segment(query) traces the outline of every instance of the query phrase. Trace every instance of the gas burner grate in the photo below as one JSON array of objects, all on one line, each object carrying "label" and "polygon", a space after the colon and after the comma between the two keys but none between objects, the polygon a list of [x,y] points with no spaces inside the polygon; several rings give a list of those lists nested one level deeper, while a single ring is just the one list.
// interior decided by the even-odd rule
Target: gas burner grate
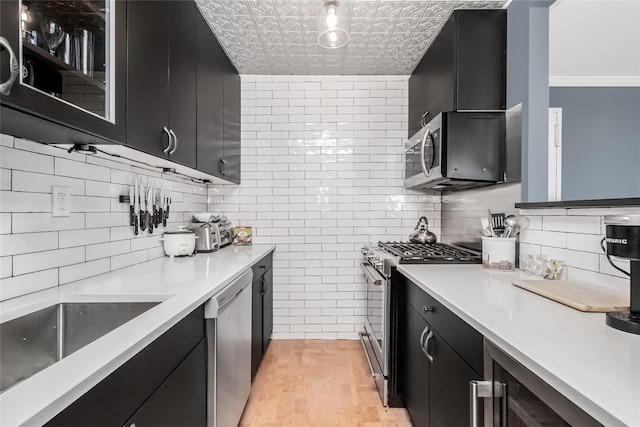
[{"label": "gas burner grate", "polygon": [[398,257],[400,264],[452,263],[464,263],[477,264],[481,263],[481,254],[474,251],[454,246],[440,243],[428,244],[419,244],[407,242],[378,242],[378,246],[386,252]]}]

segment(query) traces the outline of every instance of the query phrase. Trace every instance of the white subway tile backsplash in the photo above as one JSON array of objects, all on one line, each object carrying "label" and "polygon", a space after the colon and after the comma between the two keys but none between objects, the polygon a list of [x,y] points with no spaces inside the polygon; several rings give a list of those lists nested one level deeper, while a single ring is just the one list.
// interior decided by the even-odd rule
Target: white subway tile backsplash
[{"label": "white subway tile backsplash", "polygon": [[141,251],[132,252],[121,255],[111,257],[111,271],[115,270],[148,261],[148,255],[147,250],[139,250]]},{"label": "white subway tile backsplash", "polygon": [[[80,229],[85,227],[85,213],[72,213],[67,217],[52,217],[50,213],[17,213],[12,215],[12,233],[40,232],[45,231],[67,230]],[[49,201],[50,204],[50,196]]]},{"label": "white subway tile backsplash", "polygon": [[110,258],[105,258],[86,262],[59,268],[59,281],[60,285],[105,273],[110,271]]},{"label": "white subway tile backsplash", "polygon": [[38,193],[47,193],[51,194],[52,190],[52,186],[61,186],[68,187],[69,194],[74,195],[85,195],[85,181],[81,179],[63,177],[52,175],[14,170],[12,173],[12,190],[16,191]]},{"label": "white subway tile backsplash", "polygon": [[44,233],[7,234],[0,236],[0,256],[14,255],[58,249],[58,232],[46,232]]},{"label": "white subway tile backsplash", "polygon": [[0,190],[11,190],[12,188],[12,177],[11,170],[7,169],[0,169]]},{"label": "white subway tile backsplash", "polygon": [[109,168],[66,159],[62,158],[55,158],[55,175],[63,176],[109,182],[111,173]]},{"label": "white subway tile backsplash", "polygon": [[9,278],[4,278],[0,283],[0,300],[4,300],[53,287],[58,286],[58,269],[57,268],[29,274],[26,274]]},{"label": "white subway tile backsplash", "polygon": [[85,250],[83,246],[78,248],[70,248],[31,253],[27,254],[17,255],[13,256],[13,274],[17,276],[29,273],[68,265],[81,263],[85,261]]},{"label": "white subway tile backsplash", "polygon": [[[207,187],[176,176],[165,176],[154,170],[136,166],[125,160],[95,157],[70,153],[59,147],[18,139],[0,134],[1,147],[0,240],[0,254],[3,280],[0,289],[3,299],[59,285],[159,257],[165,256],[158,240],[163,230],[159,228],[153,236],[145,232],[136,237],[129,225],[129,204],[119,204],[118,195],[129,195],[129,187],[139,175],[145,185],[164,186],[170,190],[174,201],[169,226],[174,227],[190,220],[190,214],[182,212],[183,195],[188,194],[194,210],[206,210],[208,195]],[[69,217],[51,217],[51,189],[52,185],[69,187],[69,204],[72,212]]]},{"label": "white subway tile backsplash", "polygon": [[10,277],[13,275],[12,264],[12,257],[10,256],[4,256],[0,257],[0,278],[4,279],[5,278]]},{"label": "white subway tile backsplash", "polygon": [[8,191],[0,191],[0,211],[5,212],[16,212],[20,213],[25,212],[51,212],[51,195],[49,194]]},{"label": "white subway tile backsplash", "polygon": [[601,222],[599,217],[569,216],[552,216],[543,218],[543,230],[580,233],[597,234],[601,233]]},{"label": "white subway tile backsplash", "polygon": [[0,168],[36,172],[46,174],[53,174],[54,170],[54,158],[50,156],[30,152],[14,148],[10,148],[3,146],[0,149]]}]

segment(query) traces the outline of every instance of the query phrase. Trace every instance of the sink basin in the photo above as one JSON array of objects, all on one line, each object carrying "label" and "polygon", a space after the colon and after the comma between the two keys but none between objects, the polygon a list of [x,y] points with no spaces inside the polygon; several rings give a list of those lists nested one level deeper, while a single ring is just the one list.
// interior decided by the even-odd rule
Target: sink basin
[{"label": "sink basin", "polygon": [[80,303],[60,303],[0,324],[0,393],[69,355],[160,303],[160,302],[84,302]]}]

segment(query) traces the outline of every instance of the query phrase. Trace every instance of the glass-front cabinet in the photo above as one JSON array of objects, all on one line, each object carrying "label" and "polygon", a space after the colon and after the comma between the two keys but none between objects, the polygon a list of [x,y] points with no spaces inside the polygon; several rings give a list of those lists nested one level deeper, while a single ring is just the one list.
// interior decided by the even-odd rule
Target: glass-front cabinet
[{"label": "glass-front cabinet", "polygon": [[[125,90],[126,68],[126,6],[124,0],[2,0],[0,17],[1,49],[0,58],[1,76],[0,97],[3,107],[29,115],[111,141],[124,143],[126,132]],[[19,123],[2,123],[3,132],[16,134]],[[23,116],[15,115],[11,119],[27,121]],[[44,142],[68,142],[64,141],[48,141],[43,137]]]}]

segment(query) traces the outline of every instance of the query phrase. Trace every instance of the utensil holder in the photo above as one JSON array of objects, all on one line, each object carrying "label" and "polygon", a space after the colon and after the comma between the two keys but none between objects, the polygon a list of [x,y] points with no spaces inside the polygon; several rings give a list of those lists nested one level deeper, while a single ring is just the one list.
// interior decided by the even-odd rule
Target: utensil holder
[{"label": "utensil holder", "polygon": [[515,268],[515,248],[516,238],[484,237],[483,235],[482,240],[482,264],[485,269],[497,271],[513,271]]}]

